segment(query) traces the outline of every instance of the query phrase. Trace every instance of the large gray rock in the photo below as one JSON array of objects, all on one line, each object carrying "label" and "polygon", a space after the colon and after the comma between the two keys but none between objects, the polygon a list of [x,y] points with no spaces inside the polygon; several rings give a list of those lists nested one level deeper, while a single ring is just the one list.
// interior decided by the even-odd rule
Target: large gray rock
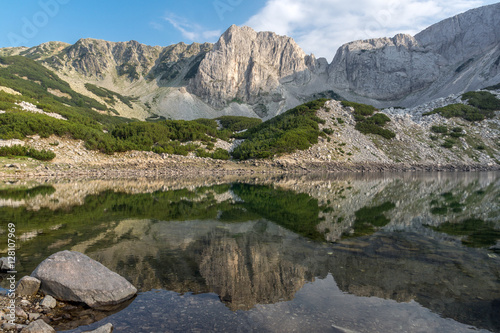
[{"label": "large gray rock", "polygon": [[32,296],[36,295],[39,290],[41,282],[41,281],[33,277],[29,276],[24,276],[24,277],[20,279],[17,285],[16,289],[16,293],[20,296]]},{"label": "large gray rock", "polygon": [[79,252],[67,251],[62,251],[52,255],[42,262],[31,275],[41,280],[41,291],[47,295],[51,295],[57,299],[64,301],[82,302],[93,308],[100,308],[118,304],[131,298],[137,293],[137,289],[125,279],[116,273],[113,272],[98,262]]},{"label": "large gray rock", "polygon": [[39,319],[31,323],[26,327],[24,327],[21,331],[21,333],[54,333],[56,332],[54,328],[53,328],[43,321],[43,320]]}]

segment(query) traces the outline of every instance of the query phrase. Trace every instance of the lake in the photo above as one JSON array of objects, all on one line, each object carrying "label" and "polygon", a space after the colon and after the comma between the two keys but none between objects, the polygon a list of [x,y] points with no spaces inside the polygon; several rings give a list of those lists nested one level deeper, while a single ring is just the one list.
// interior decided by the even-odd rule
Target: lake
[{"label": "lake", "polygon": [[87,310],[78,314],[79,320],[61,320],[54,323],[57,329],[76,333],[96,328],[108,322],[113,323],[116,332],[484,332],[500,332],[500,172],[478,173],[421,173],[309,175],[300,176],[208,177],[201,179],[40,180],[0,182],[0,223],[1,256],[5,256],[7,223],[16,223],[18,243],[18,278],[30,274],[40,262],[53,253],[64,250],[82,252],[123,276],[139,289],[138,297],[111,313]]}]

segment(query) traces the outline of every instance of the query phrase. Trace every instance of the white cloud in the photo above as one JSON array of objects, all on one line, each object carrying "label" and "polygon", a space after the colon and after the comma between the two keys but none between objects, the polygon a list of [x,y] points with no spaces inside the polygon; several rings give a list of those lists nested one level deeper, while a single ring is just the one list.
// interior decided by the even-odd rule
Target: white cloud
[{"label": "white cloud", "polygon": [[268,0],[265,6],[255,15],[248,20],[245,24],[259,31],[271,31],[294,38],[299,45],[308,53],[313,53],[319,57],[325,57],[331,62],[337,49],[343,44],[354,40],[384,37],[391,37],[398,33],[408,33],[413,35],[431,25],[441,20],[487,3],[492,3],[496,1],[480,0],[357,0],[352,1],[338,0]]},{"label": "white cloud", "polygon": [[177,30],[182,34],[184,38],[194,42],[203,42],[212,41],[217,38],[223,33],[219,30],[207,30],[203,27],[195,23],[190,22],[184,18],[169,13],[163,18],[168,22]]},{"label": "white cloud", "polygon": [[154,29],[159,31],[163,31],[164,30],[164,26],[162,24],[152,21],[151,23],[150,21],[150,26]]}]

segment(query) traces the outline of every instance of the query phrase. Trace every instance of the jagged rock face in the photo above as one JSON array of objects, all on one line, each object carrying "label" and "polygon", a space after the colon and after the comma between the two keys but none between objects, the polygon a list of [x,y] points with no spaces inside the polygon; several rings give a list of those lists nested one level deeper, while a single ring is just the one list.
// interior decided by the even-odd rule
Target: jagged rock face
[{"label": "jagged rock face", "polygon": [[305,53],[291,38],[284,36],[279,36],[271,32],[257,32],[247,27],[238,27],[233,25],[226,31],[201,63],[195,78],[190,84],[189,90],[216,108],[221,108],[236,100],[250,104],[276,102],[283,99],[283,94],[280,88],[280,80],[292,77],[298,73],[308,70]]},{"label": "jagged rock face", "polygon": [[386,38],[358,41],[346,44],[339,49],[329,69],[329,83],[338,89],[353,91],[366,97],[381,100],[394,100],[405,96],[415,91],[428,87],[437,77],[438,69],[437,56],[431,53],[426,52],[412,36],[400,34],[392,38]]},{"label": "jagged rock face", "polygon": [[125,42],[113,42],[91,39],[82,39],[68,47],[57,57],[53,57],[46,62],[51,66],[58,68],[69,68],[89,78],[102,79],[107,75],[116,73],[118,77],[124,77],[130,81],[134,81],[144,78],[151,80],[156,79],[162,84],[167,85],[179,78],[183,80],[189,79],[188,74],[193,78],[198,66],[206,53],[211,49],[212,45],[208,43],[202,44],[195,43],[188,45],[181,43],[166,47],[152,46],[141,44],[135,41]]},{"label": "jagged rock face", "polygon": [[87,39],[82,39],[66,50],[66,59],[73,68],[78,72],[89,77],[101,77],[114,68],[126,72],[134,78],[138,78],[137,75],[145,73],[153,66],[161,51],[161,47],[153,47],[141,44],[135,41],[114,43],[101,40]]},{"label": "jagged rock face", "polygon": [[500,4],[495,4],[489,6],[481,7],[447,19],[433,25],[419,33],[415,37],[424,48],[440,55],[448,61],[452,63],[456,63],[468,60],[472,57],[483,54],[493,47],[498,46],[500,37],[500,26],[499,22],[500,12]]},{"label": "jagged rock face", "polygon": [[194,43],[190,45],[180,43],[164,48],[154,66],[149,74],[149,77],[154,77],[161,83],[184,82],[193,78],[196,74],[200,65],[206,54],[208,52],[213,48],[213,44],[207,43],[202,44]]},{"label": "jagged rock face", "polygon": [[397,35],[393,38],[386,38],[358,41],[346,44],[339,49],[329,69],[329,85],[353,97],[360,96],[367,102],[389,107],[391,102],[400,101],[403,106],[414,106],[433,99],[477,89],[498,83],[500,79],[500,26],[497,21],[500,16],[500,3],[471,10],[440,22],[430,27],[413,37],[406,35]]}]

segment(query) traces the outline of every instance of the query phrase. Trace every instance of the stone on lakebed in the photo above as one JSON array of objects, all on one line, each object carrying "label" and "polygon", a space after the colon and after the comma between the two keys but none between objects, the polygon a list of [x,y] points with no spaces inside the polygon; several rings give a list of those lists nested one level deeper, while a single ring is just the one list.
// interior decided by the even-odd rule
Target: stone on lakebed
[{"label": "stone on lakebed", "polygon": [[31,275],[41,281],[41,290],[44,294],[52,296],[60,301],[80,302],[84,303],[93,308],[104,308],[119,304],[131,298],[137,293],[137,289],[124,278],[104,266],[98,262],[81,253],[67,250],[52,254],[38,266]]}]

